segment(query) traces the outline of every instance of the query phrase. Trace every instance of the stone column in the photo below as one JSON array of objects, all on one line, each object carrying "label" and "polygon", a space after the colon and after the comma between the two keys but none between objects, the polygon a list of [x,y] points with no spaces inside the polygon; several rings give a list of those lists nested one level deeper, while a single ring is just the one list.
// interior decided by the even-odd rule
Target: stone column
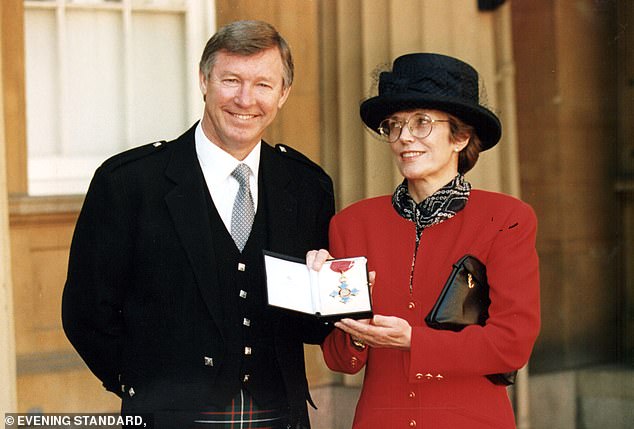
[{"label": "stone column", "polygon": [[[15,346],[11,271],[9,249],[8,201],[6,160],[5,156],[6,152],[4,125],[4,105],[0,102],[0,247],[0,369],[0,382],[3,386],[0,390],[0,413],[15,412],[17,407],[16,382],[16,365]],[[0,100],[3,100],[3,86],[2,57],[0,54]],[[2,46],[2,35],[0,31],[0,46]]]},{"label": "stone column", "polygon": [[[530,2],[512,2],[512,10],[516,72],[519,150],[522,196],[536,211],[539,222],[537,250],[540,256],[542,329],[532,357],[532,372],[542,372],[575,368],[617,361],[619,354],[619,295],[622,286],[618,276],[619,236],[619,216],[614,184],[619,158],[627,160],[626,151],[617,155],[618,124],[631,122],[628,115],[617,115],[617,62],[616,49],[628,34],[623,24],[616,25],[614,2],[595,2],[588,0],[573,2],[558,2],[535,0]],[[622,88],[624,100],[630,95],[625,82]]]}]

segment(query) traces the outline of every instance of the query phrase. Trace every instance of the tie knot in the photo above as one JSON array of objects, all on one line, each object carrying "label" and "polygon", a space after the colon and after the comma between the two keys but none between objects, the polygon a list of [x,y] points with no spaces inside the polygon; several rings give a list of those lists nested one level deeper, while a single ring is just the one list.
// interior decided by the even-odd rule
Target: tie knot
[{"label": "tie knot", "polygon": [[247,164],[241,163],[235,168],[231,174],[238,181],[240,185],[244,186],[248,185],[249,181],[249,175],[251,170]]}]

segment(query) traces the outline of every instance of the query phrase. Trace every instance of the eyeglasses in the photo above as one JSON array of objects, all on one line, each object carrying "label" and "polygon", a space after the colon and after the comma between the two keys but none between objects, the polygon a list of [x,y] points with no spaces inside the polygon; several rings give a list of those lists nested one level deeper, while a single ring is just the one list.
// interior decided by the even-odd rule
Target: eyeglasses
[{"label": "eyeglasses", "polygon": [[430,135],[434,123],[441,122],[451,122],[447,119],[443,120],[430,118],[427,114],[415,113],[406,120],[405,121],[389,118],[382,121],[379,125],[378,130],[380,135],[386,142],[393,143],[397,141],[400,137],[404,127],[407,126],[412,136],[421,139],[423,139]]}]

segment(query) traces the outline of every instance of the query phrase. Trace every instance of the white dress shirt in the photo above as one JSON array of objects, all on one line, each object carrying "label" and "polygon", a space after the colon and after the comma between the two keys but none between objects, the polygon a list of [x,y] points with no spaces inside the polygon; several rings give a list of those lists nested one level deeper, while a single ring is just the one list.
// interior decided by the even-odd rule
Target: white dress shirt
[{"label": "white dress shirt", "polygon": [[261,147],[261,141],[257,144],[243,161],[237,159],[210,141],[205,135],[200,122],[195,129],[195,142],[197,157],[202,169],[206,184],[214,204],[227,230],[231,232],[231,221],[234,202],[239,189],[239,183],[231,174],[236,167],[241,163],[247,164],[251,171],[249,182],[255,210],[257,213],[258,201],[258,188],[257,184]]}]

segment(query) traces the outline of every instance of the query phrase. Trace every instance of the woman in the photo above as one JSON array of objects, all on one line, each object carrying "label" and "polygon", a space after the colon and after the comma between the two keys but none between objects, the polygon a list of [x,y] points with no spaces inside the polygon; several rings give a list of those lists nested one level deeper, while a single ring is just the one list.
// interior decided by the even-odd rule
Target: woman
[{"label": "woman", "polygon": [[[330,253],[335,257],[366,255],[374,283],[372,293],[374,316],[371,321],[341,320],[322,346],[326,363],[333,370],[354,374],[366,365],[365,377],[354,420],[354,429],[415,427],[437,429],[514,428],[514,417],[505,387],[493,384],[485,375],[513,371],[527,362],[539,329],[539,283],[538,260],[535,248],[536,220],[533,210],[525,203],[506,195],[471,188],[463,175],[474,166],[480,152],[493,147],[501,137],[501,125],[495,114],[479,103],[478,74],[471,66],[454,58],[435,54],[409,54],[396,59],[391,72],[380,73],[378,95],[363,102],[360,109],[362,121],[389,144],[400,172],[405,178],[392,195],[368,199],[354,204],[340,212],[331,220]],[[471,325],[458,332],[429,328],[424,320],[436,301],[456,262],[467,253],[476,256],[486,267],[490,289],[489,317],[484,326]],[[324,249],[307,254],[307,264],[318,270],[330,254]]]}]

